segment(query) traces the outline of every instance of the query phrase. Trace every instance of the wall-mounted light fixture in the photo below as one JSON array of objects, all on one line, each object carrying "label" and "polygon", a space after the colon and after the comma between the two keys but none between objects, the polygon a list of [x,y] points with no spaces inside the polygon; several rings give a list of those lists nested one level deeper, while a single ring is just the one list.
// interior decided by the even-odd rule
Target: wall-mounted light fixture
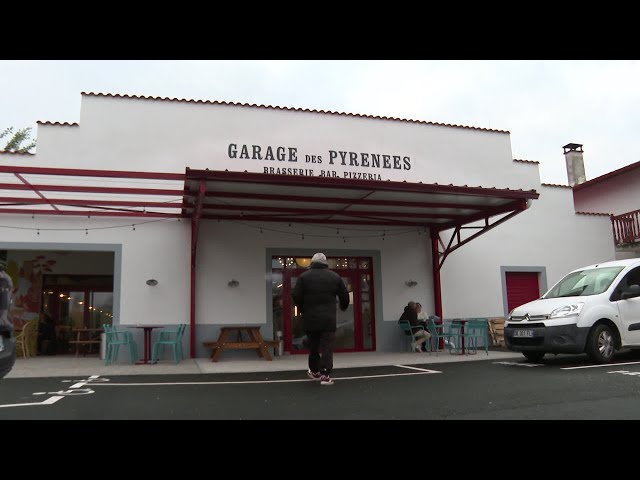
[{"label": "wall-mounted light fixture", "polygon": [[409,287],[413,287],[417,285],[417,281],[411,279],[406,281],[405,280],[405,285]]},{"label": "wall-mounted light fixture", "polygon": [[152,278],[146,281],[146,284],[150,286],[156,286],[158,283],[158,281]]},{"label": "wall-mounted light fixture", "polygon": [[228,282],[228,286],[232,288],[238,287],[239,285],[239,281],[232,279],[232,280]]}]

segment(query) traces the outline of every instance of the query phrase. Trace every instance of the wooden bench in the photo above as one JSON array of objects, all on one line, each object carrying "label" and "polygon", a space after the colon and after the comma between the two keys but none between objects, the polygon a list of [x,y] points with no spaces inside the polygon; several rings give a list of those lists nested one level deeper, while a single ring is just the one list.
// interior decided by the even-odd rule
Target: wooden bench
[{"label": "wooden bench", "polygon": [[[207,341],[203,342],[203,347],[212,349],[211,361],[218,361],[223,351],[227,349],[255,349],[258,355],[266,360],[271,361],[272,357],[267,347],[277,347],[279,343],[278,341],[265,340],[260,333],[260,326],[232,326],[221,328],[219,338],[215,341]],[[242,333],[246,333],[249,337],[249,341],[242,340]],[[234,331],[236,334],[236,341],[233,341],[229,338]]]},{"label": "wooden bench", "polygon": [[[216,341],[206,341],[202,343],[205,348],[210,348],[214,349],[218,348],[218,342]],[[280,341],[276,340],[264,340],[264,343],[268,345],[269,347],[274,348],[278,348],[280,343]]]}]

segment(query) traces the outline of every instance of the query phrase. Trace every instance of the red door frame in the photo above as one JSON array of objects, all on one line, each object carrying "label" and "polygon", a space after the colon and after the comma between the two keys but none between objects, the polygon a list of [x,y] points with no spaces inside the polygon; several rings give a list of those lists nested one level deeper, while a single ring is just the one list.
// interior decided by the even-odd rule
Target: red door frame
[{"label": "red door frame", "polygon": [[[282,269],[283,295],[283,330],[284,350],[293,354],[309,354],[307,349],[293,351],[292,346],[292,318],[291,313],[293,305],[291,282],[291,277],[298,277],[308,269],[302,268],[294,269]],[[352,282],[354,313],[354,348],[348,349],[336,349],[336,352],[351,352],[364,351],[363,338],[361,287],[360,275],[365,271],[358,269],[336,269],[335,272],[341,276],[350,277]],[[373,301],[373,282],[370,282],[369,293],[369,302],[371,306],[372,327],[373,351],[375,348],[375,319]],[[371,274],[371,269],[367,273]]]}]

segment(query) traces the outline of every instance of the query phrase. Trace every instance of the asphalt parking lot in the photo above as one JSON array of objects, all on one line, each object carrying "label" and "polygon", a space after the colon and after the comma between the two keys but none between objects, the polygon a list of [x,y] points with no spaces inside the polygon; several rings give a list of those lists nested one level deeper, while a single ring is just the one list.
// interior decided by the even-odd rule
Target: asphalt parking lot
[{"label": "asphalt parking lot", "polygon": [[8,378],[0,382],[0,420],[19,419],[140,419],[144,420],[247,419],[326,419],[349,420],[372,419],[426,420],[503,419],[640,419],[640,354],[633,352],[617,356],[611,365],[592,365],[585,356],[551,356],[539,364],[531,364],[519,358],[468,362],[382,366],[366,368],[337,369],[334,373],[335,385],[323,386],[310,380],[300,371],[182,375],[89,376],[70,378]]}]

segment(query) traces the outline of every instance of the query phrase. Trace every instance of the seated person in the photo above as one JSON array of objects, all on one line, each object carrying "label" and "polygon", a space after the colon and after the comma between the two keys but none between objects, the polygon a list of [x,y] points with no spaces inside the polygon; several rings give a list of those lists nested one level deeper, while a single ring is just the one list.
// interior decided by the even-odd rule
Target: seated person
[{"label": "seated person", "polygon": [[404,310],[399,320],[408,320],[412,327],[419,327],[419,329],[414,328],[413,330],[416,341],[411,343],[412,350],[418,352],[422,352],[422,347],[425,342],[431,338],[431,334],[426,329],[419,321],[417,317],[416,302],[410,301],[407,306],[405,306]]},{"label": "seated person", "polygon": [[53,319],[49,314],[43,314],[38,327],[38,347],[40,355],[55,355],[57,348],[57,343],[55,327]]},{"label": "seated person", "polygon": [[[416,303],[416,311],[418,322],[423,326],[425,331],[429,336],[427,339],[431,338],[431,334],[428,332],[427,323],[428,315],[424,312],[422,311],[422,307],[421,303],[417,302]],[[427,342],[423,343],[423,350],[427,352],[426,343]]]}]

